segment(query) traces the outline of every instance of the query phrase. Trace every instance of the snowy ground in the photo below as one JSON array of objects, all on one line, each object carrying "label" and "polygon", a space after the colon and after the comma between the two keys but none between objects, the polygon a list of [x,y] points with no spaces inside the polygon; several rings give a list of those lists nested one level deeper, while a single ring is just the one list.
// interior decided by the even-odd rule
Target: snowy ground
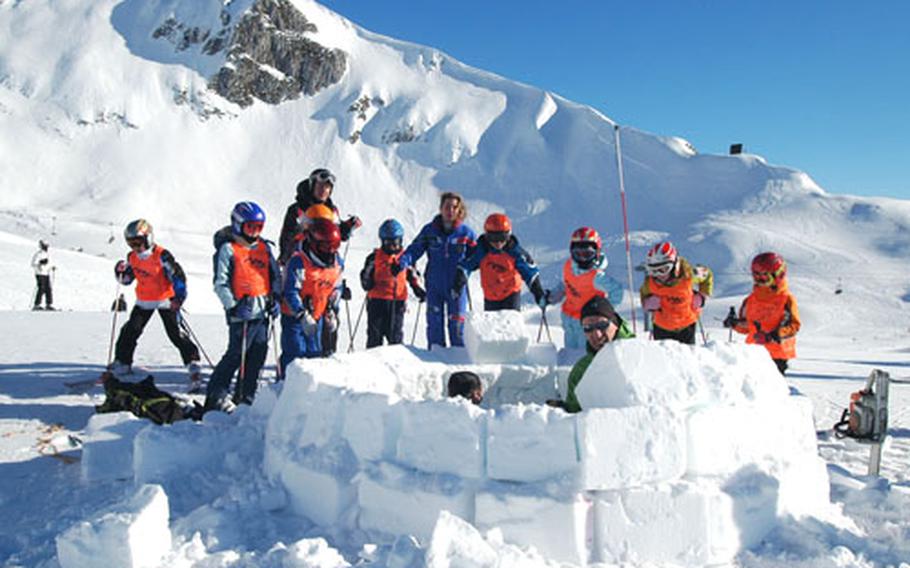
[{"label": "snowy ground", "polygon": [[[105,359],[111,314],[102,312],[0,312],[0,378],[0,479],[5,487],[0,505],[0,515],[7,520],[0,531],[0,560],[11,566],[56,566],[54,538],[72,525],[133,492],[133,482],[115,481],[84,484],[80,478],[79,452],[75,444],[101,396],[100,389],[75,395],[62,383],[97,376]],[[859,389],[872,368],[881,368],[900,378],[907,370],[906,334],[886,342],[874,337],[839,340],[806,336],[800,346],[802,356],[793,366],[790,383],[813,399],[821,456],[826,460],[832,481],[831,499],[843,505],[846,514],[867,534],[863,537],[819,523],[786,523],[757,548],[740,554],[738,560],[741,566],[896,566],[910,559],[910,522],[904,513],[910,497],[907,463],[910,456],[910,417],[907,410],[910,386],[894,385],[891,392],[891,435],[885,448],[881,478],[865,477],[869,448],[851,441],[835,440],[829,432],[851,392]],[[242,426],[231,467],[216,472],[203,467],[163,481],[171,504],[171,526],[175,541],[168,565],[281,565],[290,553],[286,546],[305,537],[324,537],[354,564],[363,544],[348,534],[327,534],[285,511],[281,493],[265,481],[260,470],[263,419],[254,412],[242,412],[232,416],[211,418],[229,427]],[[153,369],[160,387],[178,392],[186,389],[176,355],[156,322],[151,322],[137,353],[137,361]],[[218,316],[192,316],[191,323],[212,357],[219,357],[224,339],[223,319]],[[332,565],[329,552],[322,550],[310,554],[312,565]],[[725,329],[708,327],[713,339],[726,340]],[[60,452],[66,459],[47,455]]]}]

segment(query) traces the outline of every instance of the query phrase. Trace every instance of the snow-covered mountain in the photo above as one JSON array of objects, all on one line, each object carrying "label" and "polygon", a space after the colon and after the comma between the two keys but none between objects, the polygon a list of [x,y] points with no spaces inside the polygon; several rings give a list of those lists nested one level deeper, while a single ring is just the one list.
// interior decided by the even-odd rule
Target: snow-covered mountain
[{"label": "snow-covered mountain", "polygon": [[[21,236],[33,238],[55,231],[55,246],[110,256],[122,255],[119,239],[107,242],[128,220],[142,216],[153,222],[162,240],[202,279],[207,279],[209,238],[236,201],[255,198],[271,214],[270,236],[277,236],[278,221],[298,182],[317,166],[329,166],[339,177],[335,197],[344,214],[358,213],[367,224],[352,245],[355,262],[372,246],[375,229],[385,217],[400,218],[411,235],[434,213],[439,190],[457,190],[469,198],[470,222],[478,228],[489,211],[503,210],[513,218],[518,235],[553,279],[572,229],[591,224],[607,235],[616,277],[622,277],[625,267],[613,121],[591,108],[463,64],[436,50],[369,33],[311,0],[34,0],[0,3],[0,167],[5,217]],[[624,126],[620,129],[635,264],[651,242],[664,237],[675,240],[685,256],[715,268],[720,292],[737,295],[746,290],[750,256],[768,248],[784,253],[808,322],[813,325],[813,297],[829,301],[837,287],[861,301],[837,325],[852,329],[886,310],[904,309],[903,261],[910,244],[910,205],[902,201],[827,195],[805,172],[770,165],[756,155],[729,156],[700,154],[682,138],[657,136]]]}]

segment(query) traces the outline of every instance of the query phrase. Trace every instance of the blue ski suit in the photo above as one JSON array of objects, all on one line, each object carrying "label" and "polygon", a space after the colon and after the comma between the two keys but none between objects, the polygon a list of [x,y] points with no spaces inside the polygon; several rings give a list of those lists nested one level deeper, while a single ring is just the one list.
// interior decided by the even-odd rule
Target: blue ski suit
[{"label": "blue ski suit", "polygon": [[432,221],[424,226],[399,259],[399,265],[402,270],[415,264],[426,252],[427,264],[424,272],[427,296],[427,334],[428,346],[437,345],[446,346],[445,329],[444,321],[447,314],[449,340],[452,346],[464,346],[463,338],[465,315],[467,308],[467,286],[458,298],[453,299],[450,295],[458,268],[458,263],[468,255],[476,245],[476,233],[464,223],[458,223],[449,231],[445,230],[441,216],[437,214]]}]

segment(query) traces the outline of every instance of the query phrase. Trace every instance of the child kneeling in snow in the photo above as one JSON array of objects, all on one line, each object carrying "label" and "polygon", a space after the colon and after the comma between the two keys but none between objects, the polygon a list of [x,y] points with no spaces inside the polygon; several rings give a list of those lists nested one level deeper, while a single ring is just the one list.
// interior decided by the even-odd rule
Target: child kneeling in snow
[{"label": "child kneeling in snow", "polygon": [[511,221],[505,214],[495,213],[487,217],[484,227],[485,232],[478,240],[476,247],[469,256],[459,262],[451,292],[453,298],[459,297],[467,283],[469,273],[480,268],[485,311],[520,310],[520,293],[522,279],[533,294],[535,302],[542,307],[547,305],[550,292],[543,290],[539,276],[539,270],[530,256],[519,244],[517,238],[511,234]]},{"label": "child kneeling in snow", "polygon": [[796,335],[801,325],[797,304],[794,296],[789,292],[786,277],[786,263],[781,256],[773,252],[767,252],[758,255],[753,259],[751,267],[754,285],[752,293],[743,301],[737,318],[731,313],[723,323],[724,327],[731,328],[741,334],[746,334],[746,343],[764,345],[782,374],[786,372],[789,360],[796,357]]}]

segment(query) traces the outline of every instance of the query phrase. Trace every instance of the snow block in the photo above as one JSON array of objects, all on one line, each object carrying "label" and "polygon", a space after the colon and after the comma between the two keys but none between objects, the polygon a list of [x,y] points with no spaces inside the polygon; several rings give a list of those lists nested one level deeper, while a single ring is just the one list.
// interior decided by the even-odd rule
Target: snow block
[{"label": "snow block", "polygon": [[475,371],[483,378],[488,372],[490,377],[484,391],[484,399],[489,406],[509,404],[521,404],[542,403],[549,399],[557,398],[557,373],[553,367],[539,367],[524,365],[487,365],[477,367]]},{"label": "snow block", "polygon": [[684,414],[658,407],[633,407],[619,409],[607,408],[595,408],[579,413],[577,421],[578,445],[581,462],[581,485],[586,490],[615,489],[678,479],[686,470],[686,440]]},{"label": "snow block", "polygon": [[594,560],[607,563],[649,563],[688,566],[729,563],[740,550],[757,544],[774,526],[778,484],[769,477],[758,473],[743,475],[732,492],[721,491],[715,483],[680,482],[655,486],[594,493]]},{"label": "snow block", "polygon": [[559,476],[576,477],[580,468],[576,447],[576,416],[554,408],[536,405],[518,405],[497,408],[488,421],[487,456],[487,474],[490,479],[527,482],[538,481]]},{"label": "snow block", "polygon": [[485,446],[487,417],[492,412],[484,410],[460,397],[436,401],[401,401],[402,424],[397,446],[396,462],[429,473],[444,473],[475,479],[483,477],[485,470]]},{"label": "snow block", "polygon": [[307,455],[302,459],[283,461],[277,468],[277,475],[288,494],[292,508],[297,513],[306,517],[318,525],[324,527],[343,525],[347,519],[346,515],[357,499],[356,487],[352,482],[353,470],[350,466],[350,460],[333,452],[325,452],[318,455]]},{"label": "snow block", "polygon": [[688,455],[687,473],[691,475],[729,475],[748,463],[775,463],[796,457],[817,455],[817,448],[813,421],[811,400],[805,397],[789,397],[771,406],[753,403],[707,407],[694,410],[688,417],[686,430]]},{"label": "snow block", "polygon": [[447,511],[471,522],[474,518],[474,489],[457,476],[427,474],[406,469],[387,463],[368,468],[357,480],[358,490],[359,526],[362,530],[385,535],[413,535],[423,542],[428,542],[437,518],[442,511]]},{"label": "snow block", "polygon": [[133,479],[133,449],[135,437],[145,427],[154,427],[149,421],[140,419],[128,411],[112,413],[94,414],[89,420],[86,426],[81,458],[81,477],[84,482],[91,482],[120,479]]},{"label": "snow block", "polygon": [[233,432],[233,426],[229,424],[201,424],[190,421],[182,421],[170,425],[145,428],[135,438],[133,452],[133,462],[134,480],[138,483],[166,483],[173,475],[184,475],[189,472],[218,463],[223,458],[224,448],[231,447],[229,439]]},{"label": "snow block", "polygon": [[512,310],[505,310],[494,312],[472,313],[468,316],[465,327],[465,346],[471,360],[476,363],[505,363],[524,358],[531,343],[521,312]]},{"label": "snow block", "polygon": [[476,498],[476,520],[474,524],[481,530],[498,528],[507,542],[523,546],[533,546],[546,558],[582,566],[586,565],[593,542],[592,502],[582,493],[565,493],[550,495],[547,490],[539,484],[512,487],[492,482],[488,487],[479,491]]},{"label": "snow block", "polygon": [[145,485],[140,487],[132,498],[101,513],[91,519],[77,523],[56,538],[57,558],[62,568],[94,568],[102,565],[108,568],[133,568],[156,567],[171,549],[171,534],[168,526],[169,510],[167,495],[159,485]]},{"label": "snow block", "polygon": [[600,407],[617,408],[633,406],[656,406],[685,409],[705,405],[763,400],[781,400],[790,394],[785,381],[766,354],[761,358],[753,346],[712,343],[707,347],[683,345],[675,341],[650,341],[641,337],[608,344],[596,355],[575,392],[583,409]]},{"label": "snow block", "polygon": [[344,416],[342,434],[359,461],[373,461],[390,460],[395,457],[397,441],[401,431],[401,414],[397,396],[371,393],[351,393],[346,396],[344,402]]}]

